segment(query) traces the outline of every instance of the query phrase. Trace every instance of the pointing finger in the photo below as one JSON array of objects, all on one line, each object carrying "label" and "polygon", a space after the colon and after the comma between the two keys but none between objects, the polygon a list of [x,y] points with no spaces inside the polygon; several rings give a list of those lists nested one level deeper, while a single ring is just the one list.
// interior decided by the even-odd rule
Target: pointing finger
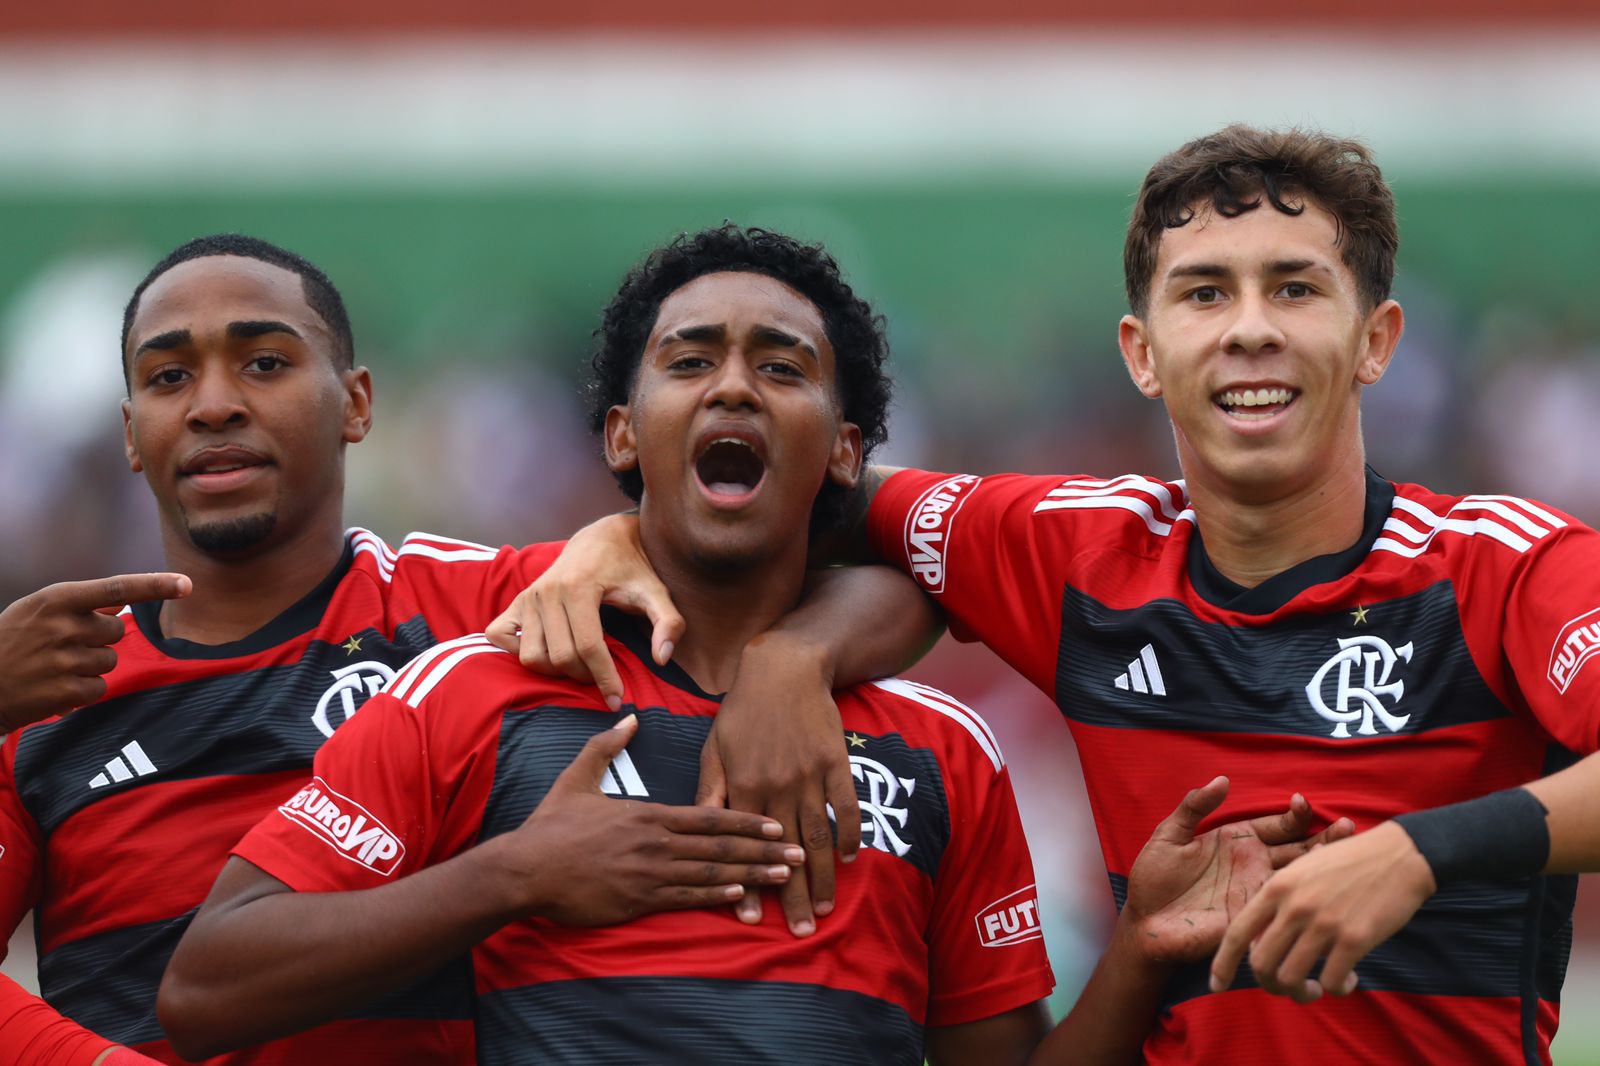
[{"label": "pointing finger", "polygon": [[68,609],[88,611],[109,611],[114,613],[128,604],[185,597],[192,591],[192,581],[185,575],[174,573],[122,574],[105,578],[65,583],[55,586],[59,602]]}]

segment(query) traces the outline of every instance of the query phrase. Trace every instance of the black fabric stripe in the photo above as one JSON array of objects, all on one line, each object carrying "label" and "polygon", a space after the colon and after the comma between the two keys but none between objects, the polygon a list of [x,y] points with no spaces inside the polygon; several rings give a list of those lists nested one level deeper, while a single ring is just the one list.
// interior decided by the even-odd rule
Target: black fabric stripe
[{"label": "black fabric stripe", "polygon": [[1251,588],[1238,585],[1217,571],[1205,551],[1199,526],[1195,525],[1188,547],[1187,565],[1191,583],[1200,596],[1214,605],[1243,614],[1269,614],[1281,608],[1302,592],[1316,585],[1335,581],[1354,571],[1370,552],[1392,510],[1396,493],[1393,485],[1368,466],[1366,472],[1365,503],[1362,533],[1356,543],[1344,551],[1309,559]]},{"label": "black fabric stripe", "polygon": [[865,995],[815,985],[781,982],[747,982],[671,977],[637,977],[555,982],[493,992],[480,999],[478,1032],[479,1066],[630,1066],[646,1062],[794,1066],[860,1063],[921,1066],[924,1031],[900,1007]]},{"label": "black fabric stripe", "polygon": [[[1537,996],[1531,994],[1536,965],[1551,966],[1542,953],[1532,949],[1544,905],[1543,877],[1504,883],[1470,882],[1448,886],[1429,900],[1397,935],[1377,947],[1357,966],[1363,990],[1446,996],[1523,997],[1525,1011],[1537,1009]],[[1163,1002],[1164,1009],[1208,993],[1209,959],[1181,968],[1170,981]],[[1127,881],[1123,875],[1109,875],[1119,911],[1126,901]],[[1258,988],[1245,962],[1231,988]]]},{"label": "black fabric stripe", "polygon": [[[626,706],[617,714],[581,708],[547,707],[509,712],[502,717],[494,783],[485,807],[480,841],[514,829],[525,821],[589,738],[613,725],[622,714],[638,713],[640,728],[626,750],[648,793],[634,798],[674,805],[692,805],[697,791],[700,754],[713,721],[709,716],[675,714],[664,708]],[[853,750],[856,789],[863,810],[863,845],[894,853],[933,878],[952,834],[948,802],[939,761],[930,749],[911,747],[899,734],[865,735],[865,747]],[[883,769],[897,779],[892,806],[897,813],[874,812],[874,801],[889,791]],[[889,833],[910,848],[902,852],[894,848]],[[903,780],[915,783],[907,793]]]},{"label": "black fabric stripe", "polygon": [[347,537],[341,557],[329,574],[309,593],[258,630],[236,641],[215,645],[208,645],[164,636],[160,630],[159,614],[162,601],[153,601],[132,605],[131,610],[136,624],[150,644],[163,654],[175,659],[225,659],[256,654],[314,629],[322,619],[337,587],[352,566],[355,555],[353,543]]},{"label": "black fabric stripe", "polygon": [[[1085,724],[1116,728],[1293,735],[1322,739],[1333,737],[1339,724],[1317,712],[1307,688],[1340,651],[1339,639],[1362,637],[1382,638],[1395,650],[1411,644],[1410,660],[1395,659],[1388,681],[1404,683],[1403,695],[1382,698],[1387,712],[1408,717],[1398,736],[1512,716],[1479,675],[1462,635],[1453,584],[1445,580],[1409,596],[1368,604],[1364,623],[1356,625],[1349,610],[1287,618],[1262,628],[1203,622],[1178,600],[1155,600],[1131,610],[1114,610],[1069,585],[1063,591],[1061,644],[1056,680],[1057,703],[1068,718]],[[1163,695],[1116,688],[1115,682],[1148,644],[1153,646],[1167,692]],[[1326,705],[1336,703],[1338,670],[1326,672],[1319,690]],[[1346,723],[1350,741],[1359,742],[1359,723]],[[1396,736],[1380,723],[1375,736]],[[1357,685],[1364,679],[1362,666],[1352,672]]]},{"label": "black fabric stripe", "polygon": [[[381,662],[394,671],[434,641],[420,616],[400,627],[393,642],[371,628],[359,634],[363,648],[353,655],[334,642],[312,641],[299,662],[240,673],[236,672],[130,693],[80,710],[55,721],[28,728],[18,737],[15,775],[19,796],[46,836],[65,820],[89,806],[146,785],[181,780],[308,770],[325,737],[312,720],[321,696],[335,683],[333,671],[364,661]],[[136,740],[156,767],[158,772],[91,790],[89,783],[128,742]],[[329,724],[336,728],[343,720],[343,708],[330,714]],[[356,706],[367,697],[363,688]]]},{"label": "black fabric stripe", "polygon": [[[166,1039],[156,1017],[155,1006],[160,980],[181,937],[199,908],[174,918],[125,928],[65,944],[39,959],[40,990],[46,1001],[68,1018],[108,1039],[131,1046]],[[474,1016],[473,975],[470,960],[464,956],[414,985],[347,1017],[361,1019],[471,1020]]]}]

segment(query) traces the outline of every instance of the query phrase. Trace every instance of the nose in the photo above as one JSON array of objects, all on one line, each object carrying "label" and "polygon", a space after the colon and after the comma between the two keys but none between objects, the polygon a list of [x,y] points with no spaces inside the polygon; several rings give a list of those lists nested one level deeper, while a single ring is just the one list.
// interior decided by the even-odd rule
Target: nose
[{"label": "nose", "polygon": [[759,411],[761,402],[753,366],[742,350],[734,347],[719,364],[709,384],[705,400],[707,407],[742,408]]},{"label": "nose", "polygon": [[1285,338],[1269,299],[1262,295],[1246,293],[1239,296],[1235,302],[1235,311],[1221,340],[1224,350],[1232,354],[1258,354],[1280,351],[1285,343]]},{"label": "nose", "polygon": [[188,424],[193,431],[205,432],[240,426],[248,422],[248,411],[238,384],[230,373],[203,369],[197,372],[195,386],[190,394],[191,401],[188,416]]}]

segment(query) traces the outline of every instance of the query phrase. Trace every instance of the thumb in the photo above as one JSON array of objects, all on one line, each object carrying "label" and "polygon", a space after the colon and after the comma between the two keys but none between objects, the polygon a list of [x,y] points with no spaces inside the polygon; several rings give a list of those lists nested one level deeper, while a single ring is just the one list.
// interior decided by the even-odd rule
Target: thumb
[{"label": "thumb", "polygon": [[727,803],[726,775],[721,760],[715,731],[709,736],[701,754],[699,782],[694,805],[701,806],[726,807]]},{"label": "thumb", "polygon": [[1201,822],[1218,809],[1227,796],[1229,785],[1228,777],[1218,776],[1206,784],[1187,793],[1174,812],[1158,825],[1154,837],[1171,843],[1186,844],[1192,840]]},{"label": "thumb", "polygon": [[636,733],[638,722],[636,714],[628,714],[612,727],[597,734],[589,739],[570,765],[559,776],[550,790],[593,791],[598,790],[611,761],[624,749]]}]

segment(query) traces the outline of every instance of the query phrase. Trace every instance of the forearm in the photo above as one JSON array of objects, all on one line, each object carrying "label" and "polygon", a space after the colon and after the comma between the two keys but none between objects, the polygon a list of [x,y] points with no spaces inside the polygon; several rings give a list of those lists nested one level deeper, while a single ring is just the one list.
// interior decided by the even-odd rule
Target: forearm
[{"label": "forearm", "polygon": [[1546,821],[1549,832],[1549,856],[1544,872],[1554,874],[1600,872],[1600,754],[1592,754],[1564,770],[1524,786],[1548,809]]},{"label": "forearm", "polygon": [[1173,967],[1149,961],[1132,941],[1134,933],[1126,921],[1119,920],[1110,946],[1099,961],[1089,981],[1068,1016],[1040,1043],[1028,1061],[1029,1066],[1119,1066],[1140,1061],[1142,1046],[1155,1021],[1162,993]]},{"label": "forearm", "polygon": [[829,687],[842,687],[897,673],[923,657],[943,632],[943,622],[935,605],[904,575],[883,565],[819,570],[812,574],[804,601],[774,626],[751,642],[745,657],[782,656],[788,661],[812,661]]},{"label": "forearm", "polygon": [[405,987],[461,955],[519,914],[494,862],[495,840],[441,864],[371,890],[329,893],[274,891],[246,898],[233,891],[248,878],[278,883],[240,859],[231,859],[212,895],[219,907],[208,901],[178,947],[161,986],[157,1013],[175,1046],[186,1057],[199,1058],[311,1028]]}]

